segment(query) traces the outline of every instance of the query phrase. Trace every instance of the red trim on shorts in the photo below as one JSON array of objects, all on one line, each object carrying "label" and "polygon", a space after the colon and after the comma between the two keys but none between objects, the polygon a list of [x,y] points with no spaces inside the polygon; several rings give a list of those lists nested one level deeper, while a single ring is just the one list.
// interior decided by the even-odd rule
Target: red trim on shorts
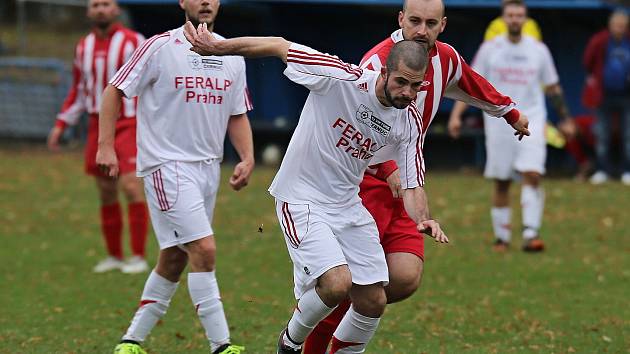
[{"label": "red trim on shorts", "polygon": [[292,234],[289,222],[289,216],[287,215],[288,207],[288,203],[284,202],[283,203],[282,207],[282,211],[285,227],[285,232],[288,237],[290,242],[295,248],[299,248],[299,241],[297,237],[297,234]]}]

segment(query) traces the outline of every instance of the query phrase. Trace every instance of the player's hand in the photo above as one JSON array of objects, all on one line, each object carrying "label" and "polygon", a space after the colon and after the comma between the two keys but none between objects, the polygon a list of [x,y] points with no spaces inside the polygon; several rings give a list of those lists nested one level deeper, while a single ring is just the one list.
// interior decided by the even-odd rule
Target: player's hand
[{"label": "player's hand", "polygon": [[400,173],[399,169],[397,169],[389,175],[386,179],[386,181],[388,184],[394,198],[402,198],[403,196],[403,191],[401,186]]},{"label": "player's hand", "polygon": [[576,137],[577,133],[577,127],[573,119],[571,118],[566,118],[558,124],[558,128],[567,140],[570,140]]},{"label": "player's hand", "polygon": [[434,238],[436,242],[445,243],[449,242],[448,238],[441,228],[438,222],[434,220],[428,220],[418,223],[417,227],[420,232],[425,234]]},{"label": "player's hand", "polygon": [[452,114],[449,119],[448,124],[448,132],[450,136],[454,139],[458,139],[460,136],[462,123],[461,116]]},{"label": "player's hand", "polygon": [[109,177],[113,178],[118,176],[119,172],[119,166],[117,157],[115,151],[113,147],[99,147],[96,156],[96,162],[98,167]]},{"label": "player's hand", "polygon": [[528,126],[529,122],[527,117],[523,114],[521,112],[518,121],[510,125],[516,130],[514,133],[515,136],[518,136],[519,141],[523,139],[524,136],[528,136],[530,135],[530,131],[528,130]]},{"label": "player's hand", "polygon": [[233,173],[229,180],[229,184],[233,190],[237,191],[241,189],[247,185],[252,172],[254,167],[254,161],[242,161],[236,165]]},{"label": "player's hand", "polygon": [[47,138],[47,146],[50,151],[56,152],[60,150],[59,142],[63,133],[63,129],[61,127],[55,126],[51,129],[51,130]]},{"label": "player's hand", "polygon": [[192,44],[192,48],[190,50],[204,56],[211,55],[220,54],[216,52],[215,45],[217,41],[209,30],[206,23],[200,23],[196,29],[190,21],[187,21],[184,27],[184,34],[188,41]]}]

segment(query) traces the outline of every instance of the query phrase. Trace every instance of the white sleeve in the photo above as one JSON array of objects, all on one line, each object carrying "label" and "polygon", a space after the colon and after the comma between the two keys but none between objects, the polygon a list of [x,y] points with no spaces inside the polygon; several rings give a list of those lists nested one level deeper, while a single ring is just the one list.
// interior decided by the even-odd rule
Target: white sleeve
[{"label": "white sleeve", "polygon": [[423,143],[422,134],[423,129],[421,117],[416,107],[410,105],[406,111],[407,118],[406,123],[407,125],[404,136],[398,144],[398,149],[396,161],[399,168],[401,184],[402,189],[410,189],[424,186],[424,180],[425,168],[422,148]]},{"label": "white sleeve", "polygon": [[248,111],[253,109],[253,107],[249,94],[247,87],[246,70],[245,62],[243,57],[236,57],[238,61],[238,67],[235,80],[232,84],[234,87],[231,89],[235,92],[232,96],[232,102],[231,111],[230,115],[237,115],[245,113]]},{"label": "white sleeve", "polygon": [[109,83],[113,86],[121,90],[127,98],[135,97],[142,91],[147,84],[156,80],[159,74],[158,68],[159,64],[155,58],[155,54],[159,51],[159,49],[169,41],[170,34],[168,32],[155,36],[146,41],[134,51],[132,56],[118,71],[112,78]]},{"label": "white sleeve", "polygon": [[536,43],[541,46],[541,62],[542,67],[540,81],[546,86],[556,84],[559,82],[559,77],[550,52],[547,46],[541,43]]},{"label": "white sleeve", "polygon": [[309,47],[301,45],[296,43],[292,43],[288,51],[287,58],[287,67],[284,73],[289,79],[296,83],[304,86],[314,93],[325,94],[332,86],[335,82],[342,81],[354,81],[360,78],[362,74],[362,69],[355,65],[346,63],[342,61],[337,57],[319,52]]}]

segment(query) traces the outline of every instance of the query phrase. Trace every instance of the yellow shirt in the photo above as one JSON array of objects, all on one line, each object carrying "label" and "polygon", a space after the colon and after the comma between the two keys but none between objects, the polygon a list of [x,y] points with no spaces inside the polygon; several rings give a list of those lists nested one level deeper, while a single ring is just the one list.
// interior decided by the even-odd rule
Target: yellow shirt
[{"label": "yellow shirt", "polygon": [[[491,22],[488,26],[485,33],[484,37],[484,41],[487,41],[499,35],[506,34],[507,32],[507,26],[501,17],[498,17]],[[542,34],[539,26],[535,20],[528,18],[523,27],[523,34],[530,36],[540,41],[542,40]]]}]

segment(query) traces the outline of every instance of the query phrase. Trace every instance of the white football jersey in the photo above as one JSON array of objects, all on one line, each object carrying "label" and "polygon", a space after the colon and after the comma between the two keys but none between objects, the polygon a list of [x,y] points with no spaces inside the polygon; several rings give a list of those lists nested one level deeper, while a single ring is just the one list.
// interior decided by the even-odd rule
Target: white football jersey
[{"label": "white football jersey", "polygon": [[289,203],[312,203],[339,207],[360,201],[358,194],[358,186],[375,153],[387,145],[394,145],[403,188],[413,188],[424,185],[424,164],[421,147],[422,120],[415,105],[403,110],[383,106],[377,98],[375,90],[379,73],[361,69],[357,66],[345,63],[335,56],[321,53],[308,47],[293,43],[288,52],[285,74],[289,79],[308,88],[310,92],[279,170],[269,189],[272,196]]},{"label": "white football jersey", "polygon": [[[117,73],[110,81],[113,86],[121,90],[126,97],[138,97],[137,121],[137,176],[144,176],[154,171],[166,161],[198,161],[223,158],[223,149],[228,120],[231,116],[245,113],[252,108],[247,91],[244,58],[237,56],[201,56],[189,50],[191,46],[184,36],[182,27],[150,38],[138,48],[132,57]],[[215,33],[216,38],[225,39]]]},{"label": "white football jersey", "polygon": [[543,86],[558,83],[559,79],[551,54],[545,44],[527,36],[523,36],[520,42],[515,44],[509,41],[504,34],[482,44],[472,63],[473,69],[490,81],[498,91],[510,96],[516,103],[519,110],[528,116],[531,124],[544,124],[547,116]]}]

